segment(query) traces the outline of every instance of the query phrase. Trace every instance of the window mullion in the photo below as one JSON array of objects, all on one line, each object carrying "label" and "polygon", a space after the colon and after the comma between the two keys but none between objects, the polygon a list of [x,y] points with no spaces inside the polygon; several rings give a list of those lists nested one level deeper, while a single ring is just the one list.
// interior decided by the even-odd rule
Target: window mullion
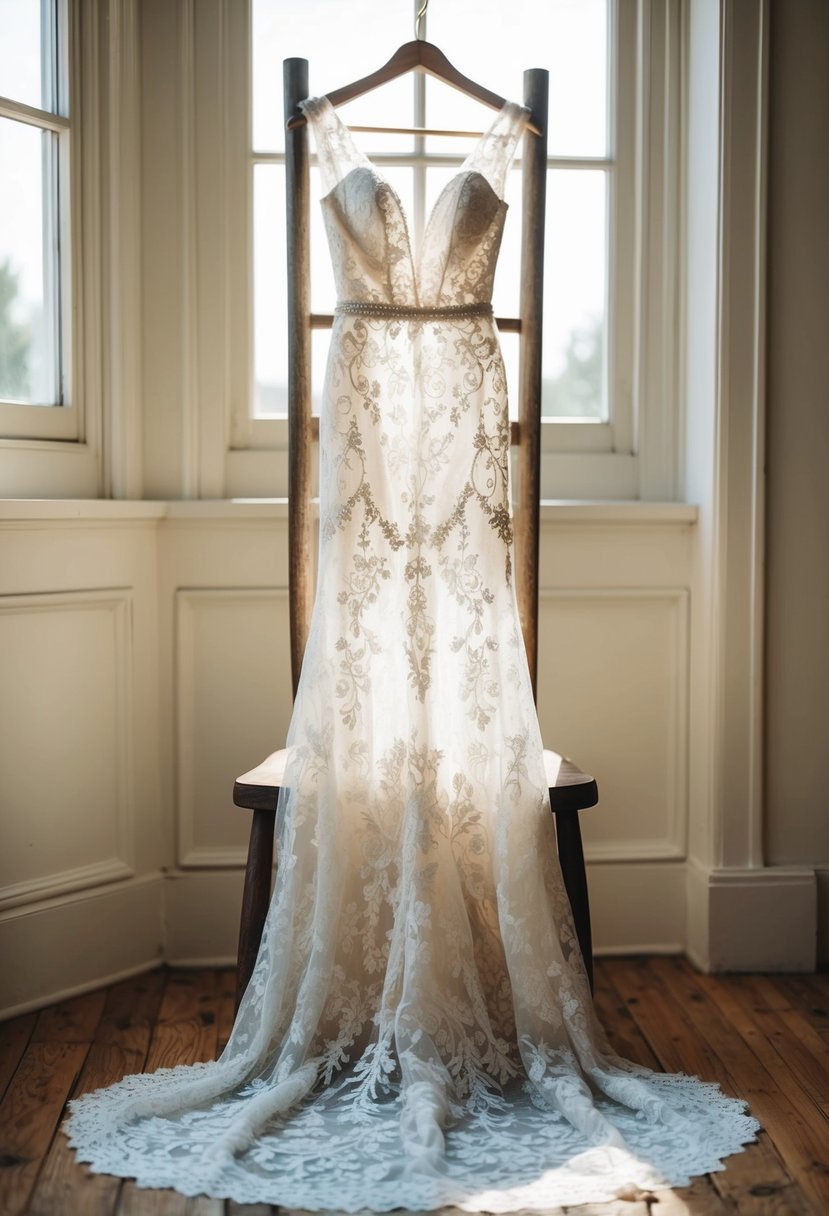
[{"label": "window mullion", "polygon": [[[612,164],[612,159],[608,157],[588,157],[580,158],[549,155],[547,162],[548,168],[577,170],[582,169],[602,169]],[[520,157],[514,162],[517,168],[520,164]]]},{"label": "window mullion", "polygon": [[4,97],[0,95],[0,117],[6,118],[43,129],[58,132],[68,129],[69,123],[68,118]]}]

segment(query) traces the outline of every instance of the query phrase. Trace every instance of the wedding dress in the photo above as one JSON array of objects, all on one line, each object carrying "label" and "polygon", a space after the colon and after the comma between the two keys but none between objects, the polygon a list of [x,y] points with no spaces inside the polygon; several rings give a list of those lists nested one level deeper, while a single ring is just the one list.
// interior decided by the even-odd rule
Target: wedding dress
[{"label": "wedding dress", "polygon": [[318,1210],[460,1209],[506,1211],[611,1199],[639,1186],[684,1185],[754,1138],[759,1125],[740,1103],[694,1077],[655,1074],[614,1054],[596,1018],[558,863],[539,732],[511,578],[512,536],[508,472],[510,434],[505,377],[489,300],[505,215],[504,180],[528,112],[508,102],[433,206],[417,261],[400,200],[323,97],[302,105],[315,135],[325,194],[322,203],[338,293],[321,416],[321,531],[318,591],[288,742],[290,760],[277,814],[277,877],[258,960],[227,1047],[218,1061],[136,1076],[72,1102],[68,1134],[82,1162],[147,1186]]}]

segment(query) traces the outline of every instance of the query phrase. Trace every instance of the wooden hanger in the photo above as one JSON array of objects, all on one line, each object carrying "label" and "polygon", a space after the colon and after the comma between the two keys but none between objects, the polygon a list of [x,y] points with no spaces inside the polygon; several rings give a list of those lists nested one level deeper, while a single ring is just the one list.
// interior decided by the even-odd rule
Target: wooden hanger
[{"label": "wooden hanger", "polygon": [[[329,103],[335,107],[346,103],[412,70],[420,70],[441,80],[476,100],[496,110],[502,109],[506,103],[505,99],[459,72],[437,46],[422,39],[417,38],[402,45],[383,66],[367,76],[327,94]],[[434,134],[457,134],[453,131],[424,130],[419,128],[362,127],[361,130],[390,131],[395,133]],[[288,130],[292,130],[307,122],[303,114],[295,114],[286,124]],[[541,130],[533,123],[528,121],[526,129],[538,135]]]}]

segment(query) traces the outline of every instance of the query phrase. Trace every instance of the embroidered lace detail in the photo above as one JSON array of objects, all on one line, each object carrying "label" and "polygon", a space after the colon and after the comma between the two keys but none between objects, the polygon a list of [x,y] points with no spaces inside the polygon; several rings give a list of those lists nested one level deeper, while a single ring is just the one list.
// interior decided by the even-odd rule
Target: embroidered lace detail
[{"label": "embroidered lace detail", "polygon": [[510,441],[505,374],[488,300],[504,218],[503,182],[527,113],[508,104],[434,206],[416,277],[406,221],[398,197],[357,149],[327,101],[306,101],[327,192],[323,205],[340,298],[320,411],[320,546],[318,592],[288,739],[290,757],[277,812],[277,877],[256,967],[220,1061],[137,1076],[72,1102],[67,1134],[83,1162],[147,1186],[313,1210],[427,1210],[452,1204],[466,1210],[506,1211],[608,1200],[637,1188],[686,1184],[752,1139],[759,1126],[741,1103],[693,1077],[657,1075],[614,1054],[596,1018],[558,862],[539,731],[511,578]]}]

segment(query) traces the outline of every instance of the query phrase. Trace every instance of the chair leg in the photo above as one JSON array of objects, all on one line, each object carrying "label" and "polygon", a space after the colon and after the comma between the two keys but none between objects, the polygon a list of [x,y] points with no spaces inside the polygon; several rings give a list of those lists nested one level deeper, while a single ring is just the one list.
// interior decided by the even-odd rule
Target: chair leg
[{"label": "chair leg", "polygon": [[270,900],[275,816],[276,812],[275,808],[254,810],[243,890],[237,965],[235,1006],[237,1010],[251,977],[257,957],[265,920]]},{"label": "chair leg", "polygon": [[576,931],[591,989],[593,992],[593,973],[592,940],[588,892],[584,856],[578,814],[578,810],[558,810],[555,815],[559,858],[564,882],[570,902]]}]

